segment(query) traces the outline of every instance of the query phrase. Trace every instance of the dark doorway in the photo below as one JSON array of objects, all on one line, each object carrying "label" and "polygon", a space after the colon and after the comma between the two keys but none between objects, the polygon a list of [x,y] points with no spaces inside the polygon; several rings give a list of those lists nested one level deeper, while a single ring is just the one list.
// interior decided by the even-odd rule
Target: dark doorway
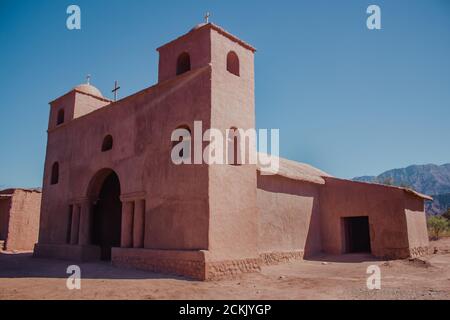
[{"label": "dark doorway", "polygon": [[345,233],[345,237],[346,253],[370,253],[371,251],[370,241],[369,222],[368,217],[350,217],[346,218],[343,218],[344,229]]},{"label": "dark doorway", "polygon": [[93,217],[92,240],[93,244],[101,247],[101,260],[111,260],[111,247],[120,247],[121,229],[121,215],[122,205],[120,199],[120,185],[118,176],[112,171],[105,179],[100,190],[98,198],[93,207]]}]

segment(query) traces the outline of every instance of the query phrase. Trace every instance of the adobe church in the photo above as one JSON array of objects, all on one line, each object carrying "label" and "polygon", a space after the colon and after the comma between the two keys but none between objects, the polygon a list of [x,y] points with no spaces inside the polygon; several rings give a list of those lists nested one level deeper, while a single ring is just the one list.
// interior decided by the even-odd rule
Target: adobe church
[{"label": "adobe church", "polygon": [[175,128],[185,128],[192,132],[193,121],[202,121],[204,130],[215,128],[225,131],[230,128],[255,129],[254,66],[255,48],[215,24],[204,23],[159,48],[159,71],[157,84],[120,100],[112,102],[90,83],[80,85],[50,103],[48,138],[44,176],[39,240],[35,247],[35,256],[77,260],[111,260],[113,265],[181,275],[202,280],[216,279],[244,272],[258,272],[263,265],[286,262],[296,259],[313,259],[318,253],[339,254],[358,252],[369,252],[376,257],[401,258],[421,255],[427,251],[428,239],[423,201],[430,198],[409,189],[338,179],[308,165],[280,158],[280,170],[275,175],[263,175],[257,164],[229,165],[175,165],[171,160],[171,134]]}]

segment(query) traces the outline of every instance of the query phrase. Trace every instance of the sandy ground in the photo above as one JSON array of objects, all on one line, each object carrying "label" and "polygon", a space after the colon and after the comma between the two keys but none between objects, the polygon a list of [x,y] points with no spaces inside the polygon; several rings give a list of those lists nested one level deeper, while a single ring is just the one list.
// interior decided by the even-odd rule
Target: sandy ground
[{"label": "sandy ground", "polygon": [[[436,253],[420,259],[389,261],[376,260],[366,255],[320,256],[311,261],[300,261],[282,265],[264,267],[261,274],[247,274],[231,280],[207,282],[192,281],[184,278],[133,270],[115,268],[108,263],[81,263],[82,277],[81,290],[68,290],[66,286],[66,267],[74,262],[31,258],[31,253],[0,253],[0,299],[161,299],[450,299],[450,238],[431,243],[436,249]],[[377,264],[381,271],[381,290],[368,290],[366,286],[367,266]]]}]

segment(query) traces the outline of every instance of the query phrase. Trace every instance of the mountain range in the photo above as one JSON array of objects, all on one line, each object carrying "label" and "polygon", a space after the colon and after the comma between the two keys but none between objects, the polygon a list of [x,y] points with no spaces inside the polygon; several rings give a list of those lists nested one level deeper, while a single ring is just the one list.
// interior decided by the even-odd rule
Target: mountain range
[{"label": "mountain range", "polygon": [[450,162],[449,164],[439,165],[432,164],[420,165],[412,165],[405,168],[395,169],[389,170],[377,176],[367,176],[357,177],[352,180],[358,181],[389,184],[399,186],[407,187],[428,195],[430,195],[434,198],[434,202],[427,202],[426,207],[427,214],[440,214],[446,211],[450,206]]}]

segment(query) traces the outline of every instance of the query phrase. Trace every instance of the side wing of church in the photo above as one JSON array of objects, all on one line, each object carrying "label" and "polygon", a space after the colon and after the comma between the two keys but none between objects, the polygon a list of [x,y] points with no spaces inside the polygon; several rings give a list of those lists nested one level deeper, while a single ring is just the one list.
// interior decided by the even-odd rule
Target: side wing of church
[{"label": "side wing of church", "polygon": [[422,254],[428,245],[424,208],[424,196],[407,189],[355,182],[335,178],[307,165],[282,159],[279,174],[263,176],[256,164],[232,165],[175,165],[171,160],[171,133],[179,127],[193,133],[192,140],[199,139],[193,129],[194,121],[202,121],[203,129],[216,128],[224,132],[229,128],[255,129],[254,73],[254,48],[216,25],[207,22],[159,48],[159,73],[156,85],[114,102],[103,97],[100,91],[90,84],[80,85],[50,103],[48,138],[43,187],[39,241],[35,248],[35,256],[80,260],[110,260],[115,265],[183,275],[202,280],[214,279],[244,272],[258,272],[262,265],[312,257],[321,252],[336,254],[365,251],[380,257],[400,258]]}]

